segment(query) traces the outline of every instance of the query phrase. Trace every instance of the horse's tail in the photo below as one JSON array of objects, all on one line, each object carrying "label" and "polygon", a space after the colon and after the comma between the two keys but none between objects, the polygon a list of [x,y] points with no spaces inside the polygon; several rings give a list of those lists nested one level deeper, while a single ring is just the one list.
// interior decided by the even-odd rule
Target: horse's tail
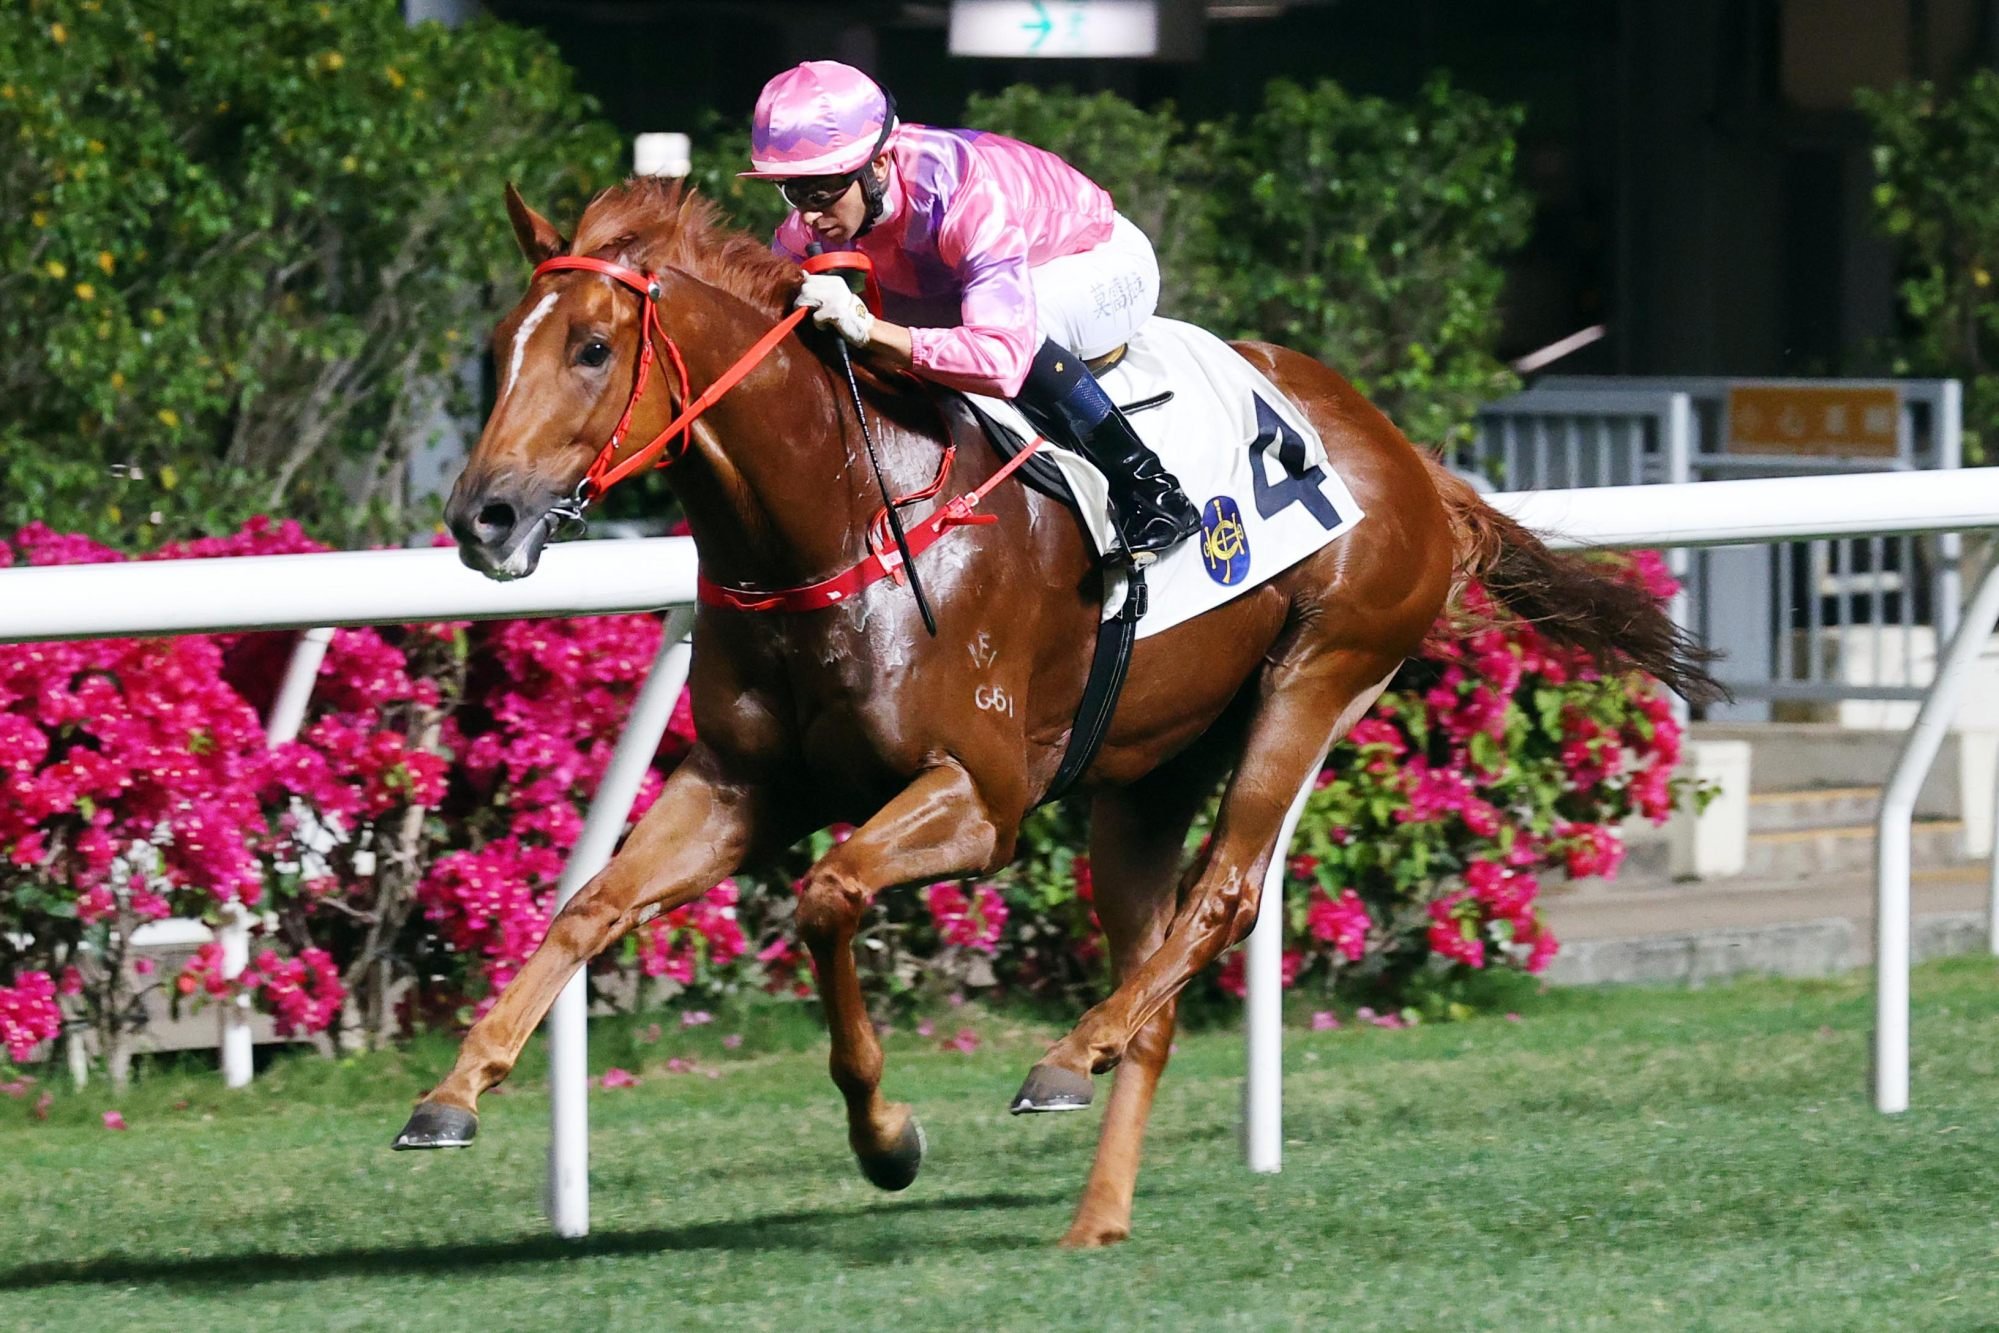
[{"label": "horse's tail", "polygon": [[1728,691],[1705,669],[1716,655],[1693,640],[1645,589],[1613,575],[1602,563],[1581,553],[1552,551],[1533,532],[1491,506],[1468,484],[1427,451],[1422,451],[1446,510],[1455,546],[1458,578],[1477,580],[1497,603],[1558,642],[1586,653],[1603,670],[1636,668],[1653,676],[1696,705],[1728,697]]}]

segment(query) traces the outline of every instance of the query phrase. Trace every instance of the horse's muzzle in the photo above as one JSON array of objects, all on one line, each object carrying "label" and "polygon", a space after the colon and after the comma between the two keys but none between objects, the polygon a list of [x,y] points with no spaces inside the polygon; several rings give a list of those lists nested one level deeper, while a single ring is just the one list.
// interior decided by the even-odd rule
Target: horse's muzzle
[{"label": "horse's muzzle", "polygon": [[558,524],[555,493],[508,493],[499,487],[473,494],[456,488],[445,510],[446,523],[456,540],[461,560],[467,567],[500,581],[511,580],[533,574],[542,550]]}]

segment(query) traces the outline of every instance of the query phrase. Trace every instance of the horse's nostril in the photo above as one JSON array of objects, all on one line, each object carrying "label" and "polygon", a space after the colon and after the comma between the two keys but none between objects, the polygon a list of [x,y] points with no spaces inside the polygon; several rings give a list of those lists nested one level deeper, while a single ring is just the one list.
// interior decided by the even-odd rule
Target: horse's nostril
[{"label": "horse's nostril", "polygon": [[503,501],[492,501],[483,506],[476,517],[475,524],[479,538],[484,541],[495,542],[502,540],[513,531],[516,521],[516,510],[511,504]]}]

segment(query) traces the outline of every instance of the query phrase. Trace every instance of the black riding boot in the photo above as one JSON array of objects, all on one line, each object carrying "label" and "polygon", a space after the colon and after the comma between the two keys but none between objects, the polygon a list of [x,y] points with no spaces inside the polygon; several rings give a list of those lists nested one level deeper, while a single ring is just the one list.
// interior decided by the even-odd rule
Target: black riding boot
[{"label": "black riding boot", "polygon": [[1037,427],[1082,452],[1106,475],[1123,543],[1132,555],[1165,552],[1200,529],[1200,516],[1179,485],[1108,397],[1082,359],[1049,339],[1040,345],[1016,402]]}]

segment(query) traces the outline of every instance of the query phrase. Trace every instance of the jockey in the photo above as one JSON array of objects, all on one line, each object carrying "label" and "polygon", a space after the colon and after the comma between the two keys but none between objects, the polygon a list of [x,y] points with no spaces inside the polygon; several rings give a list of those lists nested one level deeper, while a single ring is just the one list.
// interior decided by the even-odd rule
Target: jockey
[{"label": "jockey", "polygon": [[814,248],[862,251],[872,262],[882,294],[883,317],[877,319],[837,273],[807,275],[798,302],[815,320],[879,361],[968,392],[1016,400],[1037,428],[1084,452],[1107,476],[1126,548],[1133,554],[1163,552],[1199,529],[1200,515],[1083,363],[1121,346],[1154,311],[1160,287],[1156,260],[1144,233],[1117,212],[1107,192],[1053,154],[995,134],[900,123],[885,92],[861,71],[837,62],[811,60],[767,83],[755,108],[749,178],[774,180],[792,208],[771,243],[778,254],[799,262]]}]

